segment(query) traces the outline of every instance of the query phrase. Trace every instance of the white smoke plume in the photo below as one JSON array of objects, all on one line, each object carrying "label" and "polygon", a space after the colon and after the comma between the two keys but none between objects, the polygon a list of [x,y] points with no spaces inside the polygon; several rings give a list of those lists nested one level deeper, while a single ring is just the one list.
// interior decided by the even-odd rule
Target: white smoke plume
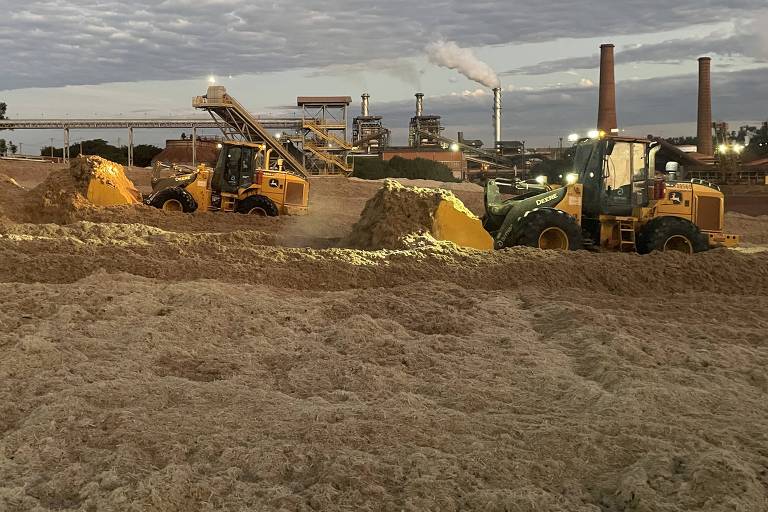
[{"label": "white smoke plume", "polygon": [[430,62],[439,66],[455,70],[472,80],[480,84],[490,88],[500,87],[500,81],[495,71],[487,64],[479,60],[471,50],[462,48],[452,41],[441,41],[431,42],[426,48],[426,51]]}]

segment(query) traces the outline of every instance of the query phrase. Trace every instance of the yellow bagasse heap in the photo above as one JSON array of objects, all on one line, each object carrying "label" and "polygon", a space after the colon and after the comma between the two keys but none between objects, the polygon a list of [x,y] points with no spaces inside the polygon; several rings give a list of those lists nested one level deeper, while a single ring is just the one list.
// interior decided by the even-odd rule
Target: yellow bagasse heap
[{"label": "yellow bagasse heap", "polygon": [[407,240],[416,235],[430,234],[432,230],[435,212],[442,201],[450,202],[458,211],[474,219],[478,218],[451,192],[446,190],[411,187],[406,187],[394,180],[386,180],[382,188],[367,203],[359,221],[353,227],[352,232],[346,240],[345,245],[356,248],[373,250],[380,249],[398,249],[408,247]]}]

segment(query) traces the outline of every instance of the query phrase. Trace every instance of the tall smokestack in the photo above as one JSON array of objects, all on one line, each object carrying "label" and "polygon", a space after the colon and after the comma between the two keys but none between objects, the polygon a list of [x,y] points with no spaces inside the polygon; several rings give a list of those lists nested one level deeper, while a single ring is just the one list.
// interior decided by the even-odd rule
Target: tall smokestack
[{"label": "tall smokestack", "polygon": [[501,122],[502,110],[501,87],[493,88],[494,100],[493,114],[494,126],[494,139],[496,143],[496,147],[501,141]]},{"label": "tall smokestack", "polygon": [[361,97],[362,98],[361,105],[361,116],[364,117],[368,117],[369,115],[369,100],[370,96],[368,93],[364,93]]},{"label": "tall smokestack", "polygon": [[698,102],[698,127],[697,131],[698,143],[698,153],[708,156],[712,156],[714,152],[712,137],[712,111],[711,88],[711,57],[702,57],[698,59],[699,63],[699,79]]},{"label": "tall smokestack", "polygon": [[424,94],[422,93],[416,93],[415,98],[416,96],[416,114],[415,112],[416,117],[420,117],[423,116],[423,102]]},{"label": "tall smokestack", "polygon": [[601,49],[600,77],[598,120],[597,129],[609,133],[618,131],[616,107],[616,90],[614,68],[614,44],[602,44]]}]

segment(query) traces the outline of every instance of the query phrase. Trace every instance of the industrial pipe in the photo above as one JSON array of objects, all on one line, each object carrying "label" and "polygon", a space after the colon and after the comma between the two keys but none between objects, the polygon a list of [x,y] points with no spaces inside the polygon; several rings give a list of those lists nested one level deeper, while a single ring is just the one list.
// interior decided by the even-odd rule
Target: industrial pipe
[{"label": "industrial pipe", "polygon": [[493,88],[494,100],[493,114],[494,126],[494,138],[497,148],[501,140],[501,123],[502,109],[501,88]]},{"label": "industrial pipe", "polygon": [[362,98],[361,107],[361,116],[364,117],[369,117],[369,100],[370,96],[368,93],[364,93],[361,97]]},{"label": "industrial pipe", "polygon": [[423,93],[416,93],[415,98],[416,96],[416,114],[415,112],[416,117],[420,117],[423,116],[423,111],[424,111],[423,107],[424,95]]}]

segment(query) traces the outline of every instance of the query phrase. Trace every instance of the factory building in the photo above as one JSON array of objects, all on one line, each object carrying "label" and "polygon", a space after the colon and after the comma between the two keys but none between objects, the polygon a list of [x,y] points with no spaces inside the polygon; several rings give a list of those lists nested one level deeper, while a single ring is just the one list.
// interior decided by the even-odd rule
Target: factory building
[{"label": "factory building", "polygon": [[211,137],[197,137],[193,143],[193,138],[187,138],[166,140],[166,145],[164,150],[152,159],[152,165],[156,162],[173,163],[185,165],[193,165],[202,163],[212,167],[216,164],[219,152],[217,145],[220,141],[219,138]]},{"label": "factory building", "polygon": [[370,94],[364,93],[361,97],[361,115],[353,119],[353,145],[358,153],[372,154],[377,152],[382,148],[388,147],[390,134],[389,130],[385,128],[382,123],[382,116],[370,115]]},{"label": "factory building", "polygon": [[413,148],[428,147],[440,147],[439,138],[443,129],[441,122],[441,116],[424,114],[424,93],[416,93],[416,107],[415,116],[411,118],[409,126],[409,146]]}]

